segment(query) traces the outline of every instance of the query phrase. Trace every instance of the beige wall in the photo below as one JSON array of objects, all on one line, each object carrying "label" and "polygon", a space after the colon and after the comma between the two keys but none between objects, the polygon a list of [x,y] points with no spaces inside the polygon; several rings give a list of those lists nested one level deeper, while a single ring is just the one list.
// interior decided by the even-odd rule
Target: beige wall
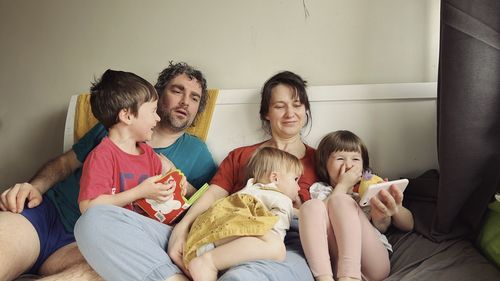
[{"label": "beige wall", "polygon": [[[303,75],[311,85],[325,85],[435,81],[437,70],[439,0],[362,0],[290,0],[286,1],[268,0],[241,1],[233,0],[207,1],[180,0],[170,1],[96,0],[78,1],[56,0],[0,0],[0,190],[17,181],[27,180],[41,164],[61,153],[64,120],[70,95],[88,90],[89,82],[108,68],[132,71],[154,82],[158,72],[171,60],[183,60],[204,70],[209,82],[209,88],[259,88],[265,79],[279,70],[289,69]],[[305,17],[303,2],[307,5],[309,16]]]}]

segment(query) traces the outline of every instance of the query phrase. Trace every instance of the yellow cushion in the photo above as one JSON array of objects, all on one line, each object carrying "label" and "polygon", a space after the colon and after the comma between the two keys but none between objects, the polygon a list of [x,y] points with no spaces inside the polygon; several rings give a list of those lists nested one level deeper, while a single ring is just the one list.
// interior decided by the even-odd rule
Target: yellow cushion
[{"label": "yellow cushion", "polygon": [[187,129],[187,132],[200,138],[201,140],[206,141],[212,118],[215,107],[216,102],[219,91],[218,89],[208,89],[208,98],[206,106],[204,111],[195,122],[195,126],[191,126],[191,127]]},{"label": "yellow cushion", "polygon": [[[74,133],[74,141],[77,142],[82,137],[98,122],[92,113],[90,103],[90,93],[82,93],[78,97],[75,110]],[[207,137],[219,90],[217,89],[208,89],[208,100],[204,112],[199,117],[195,125],[187,129],[187,132],[198,137],[204,141],[205,141]]]},{"label": "yellow cushion", "polygon": [[74,133],[74,141],[75,143],[89,131],[98,121],[94,116],[91,110],[90,101],[90,94],[86,93],[78,95],[77,102],[75,108]]}]

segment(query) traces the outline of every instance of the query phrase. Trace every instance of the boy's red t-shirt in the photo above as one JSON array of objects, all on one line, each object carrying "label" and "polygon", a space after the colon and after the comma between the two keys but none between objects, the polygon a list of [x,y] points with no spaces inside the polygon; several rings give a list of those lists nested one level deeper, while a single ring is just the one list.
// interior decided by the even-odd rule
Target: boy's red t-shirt
[{"label": "boy's red t-shirt", "polygon": [[[83,200],[94,199],[102,194],[114,194],[128,190],[135,187],[148,177],[161,174],[162,164],[158,156],[148,144],[142,143],[138,144],[143,152],[139,155],[133,155],[124,152],[118,147],[106,136],[97,147],[96,146],[85,160],[80,181],[80,190],[78,202]],[[130,204],[122,207],[134,210],[133,205]]]},{"label": "boy's red t-shirt", "polygon": [[[240,190],[246,185],[246,176],[245,172],[246,166],[254,152],[264,143],[262,142],[254,145],[237,148],[230,152],[220,165],[216,173],[210,183],[220,186],[231,194]],[[304,172],[299,181],[300,188],[299,193],[300,198],[304,202],[310,199],[309,188],[313,183],[317,181],[317,176],[314,167],[314,157],[315,149],[307,145],[306,146],[306,152],[304,157],[300,160],[304,168]]]}]

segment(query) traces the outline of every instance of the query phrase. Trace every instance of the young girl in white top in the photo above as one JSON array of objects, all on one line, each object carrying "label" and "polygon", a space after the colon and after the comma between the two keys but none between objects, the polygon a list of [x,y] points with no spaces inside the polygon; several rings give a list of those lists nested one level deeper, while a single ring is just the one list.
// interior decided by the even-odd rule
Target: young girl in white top
[{"label": "young girl in white top", "polygon": [[[326,280],[361,280],[381,280],[388,276],[390,271],[389,252],[390,246],[381,234],[392,224],[403,231],[413,230],[413,218],[411,212],[402,206],[403,195],[401,191],[393,186],[388,190],[382,190],[370,200],[371,208],[366,215],[352,195],[354,186],[360,181],[363,171],[369,170],[369,158],[367,149],[359,137],[348,131],[336,131],[325,136],[320,143],[316,152],[316,170],[320,180],[329,184],[331,192],[324,200],[312,199],[303,204],[300,210],[300,236],[305,255],[314,277],[317,281]],[[311,188],[311,195],[313,192],[314,184]]]}]

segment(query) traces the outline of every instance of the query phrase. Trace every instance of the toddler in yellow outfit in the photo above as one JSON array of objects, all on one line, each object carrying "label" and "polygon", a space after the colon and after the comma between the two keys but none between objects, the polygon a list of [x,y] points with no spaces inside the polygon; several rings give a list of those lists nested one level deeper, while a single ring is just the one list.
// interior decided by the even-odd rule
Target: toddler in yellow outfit
[{"label": "toddler in yellow outfit", "polygon": [[265,147],[256,151],[250,160],[247,167],[248,180],[246,187],[234,194],[216,201],[212,206],[195,220],[189,232],[184,251],[184,263],[190,272],[202,267],[196,264],[211,261],[216,257],[210,254],[210,250],[216,247],[218,251],[225,251],[224,255],[235,256],[235,264],[250,260],[261,259],[284,260],[286,252],[283,241],[293,215],[292,200],[297,197],[299,188],[298,180],[303,170],[300,160],[288,153],[281,150],[269,147]]}]

